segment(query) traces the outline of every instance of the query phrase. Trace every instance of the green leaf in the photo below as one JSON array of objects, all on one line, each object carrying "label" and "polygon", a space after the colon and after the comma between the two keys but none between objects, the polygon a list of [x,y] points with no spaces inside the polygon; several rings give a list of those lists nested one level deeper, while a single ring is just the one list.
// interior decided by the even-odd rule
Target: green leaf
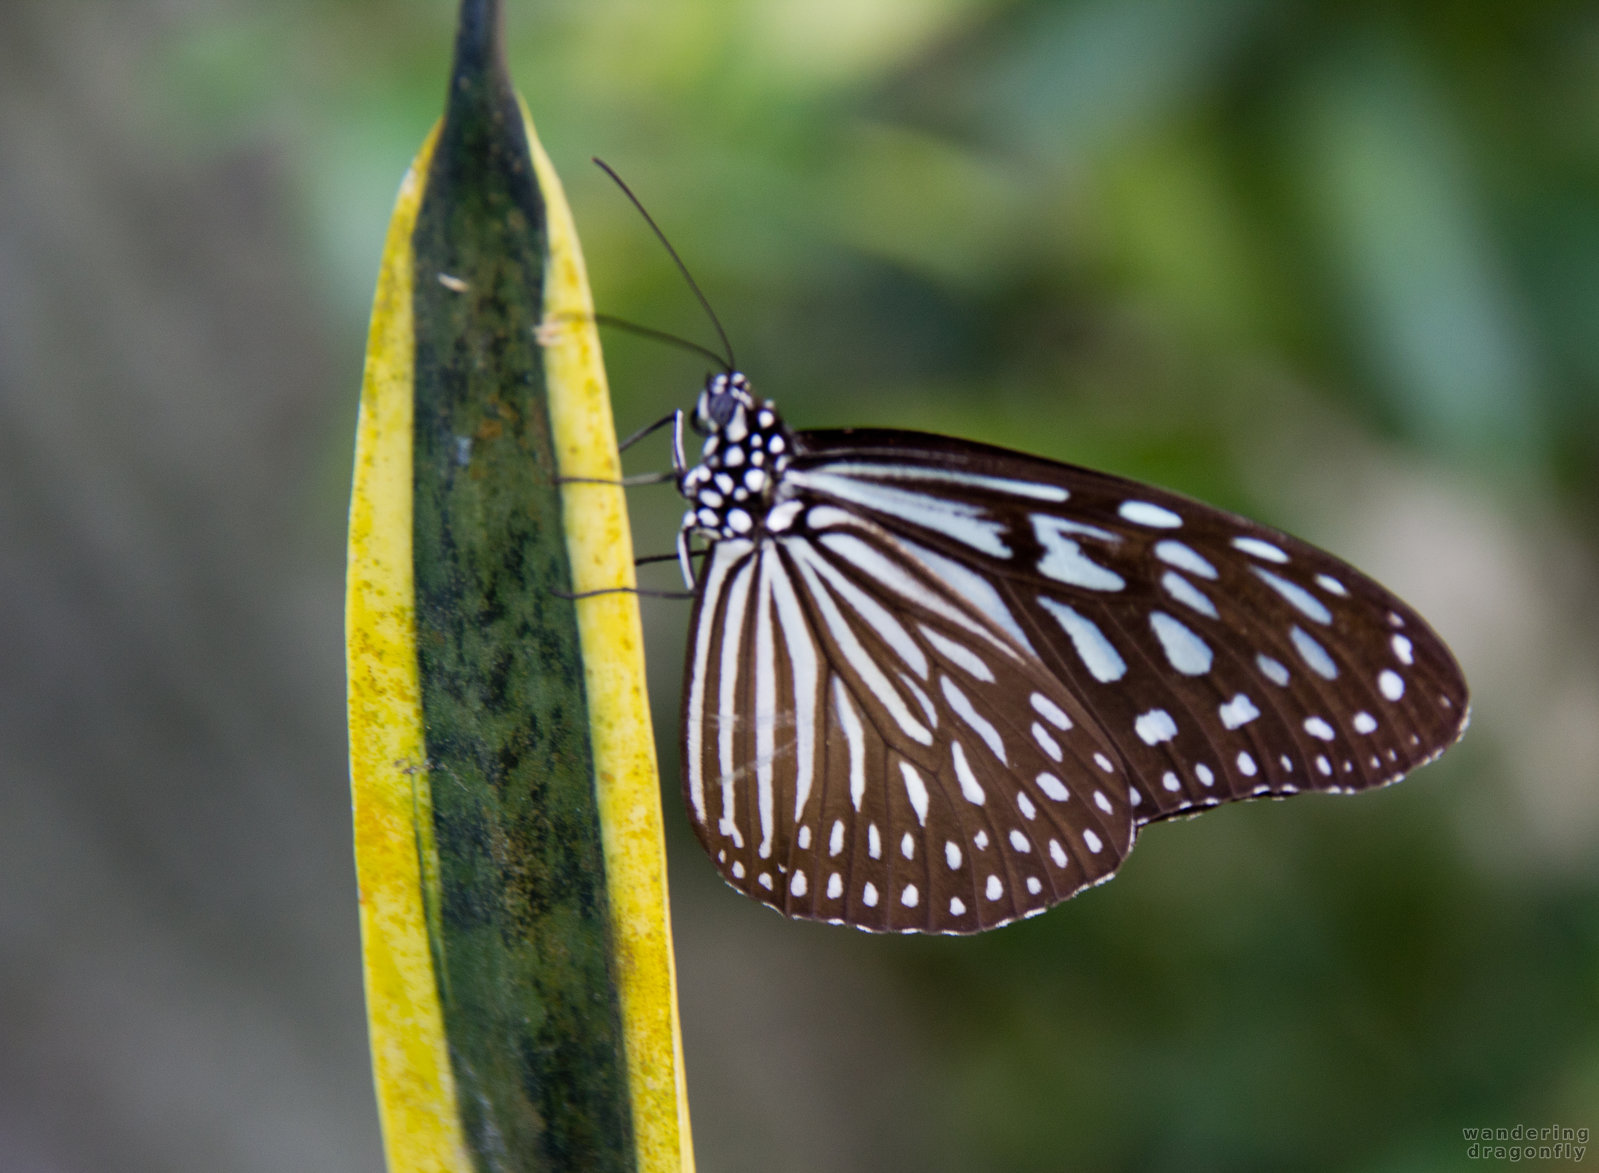
[{"label": "green leaf", "polygon": [[463,3],[448,111],[403,184],[389,236],[372,319],[351,512],[348,635],[352,784],[374,1069],[390,1170],[678,1170],[692,1167],[673,976],[658,791],[643,683],[641,634],[634,597],[619,592],[573,601],[571,593],[632,584],[631,547],[618,486],[559,483],[558,477],[616,478],[620,471],[584,269],[564,197],[503,68],[497,3]]}]

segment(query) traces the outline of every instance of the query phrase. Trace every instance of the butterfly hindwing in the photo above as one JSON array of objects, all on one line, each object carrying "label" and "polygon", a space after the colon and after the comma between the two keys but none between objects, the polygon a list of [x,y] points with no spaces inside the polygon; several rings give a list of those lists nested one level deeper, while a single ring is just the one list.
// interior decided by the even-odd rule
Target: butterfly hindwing
[{"label": "butterfly hindwing", "polygon": [[713,545],[695,610],[685,693],[685,791],[697,834],[730,884],[791,916],[842,922],[877,931],[972,932],[1039,911],[1112,874],[1130,846],[1133,825],[1125,769],[1088,712],[1034,656],[975,603],[928,571],[913,552],[887,532],[839,509],[821,509],[796,518],[785,535]]}]

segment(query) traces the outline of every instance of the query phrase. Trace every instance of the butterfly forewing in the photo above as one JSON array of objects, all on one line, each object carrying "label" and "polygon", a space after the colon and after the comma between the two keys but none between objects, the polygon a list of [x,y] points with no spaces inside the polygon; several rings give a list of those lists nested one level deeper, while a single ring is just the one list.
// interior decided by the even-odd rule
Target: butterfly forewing
[{"label": "butterfly forewing", "polygon": [[[1128,796],[1140,823],[1233,799],[1306,790],[1357,790],[1394,781],[1452,744],[1465,725],[1466,683],[1446,648],[1421,618],[1379,585],[1327,553],[1268,528],[1150,486],[969,443],[908,432],[801,433],[789,483],[808,500],[827,503],[883,529],[1040,662],[1090,713],[1130,777]],[[1027,698],[1013,694],[1008,709],[1024,712]]]},{"label": "butterfly forewing", "polygon": [[1042,910],[1113,873],[1130,846],[1133,825],[1125,768],[1087,710],[1013,633],[927,568],[906,543],[849,511],[825,508],[804,512],[783,535],[714,545],[694,614],[686,685],[685,790],[698,835],[728,882],[786,914],[884,931],[973,932]]}]

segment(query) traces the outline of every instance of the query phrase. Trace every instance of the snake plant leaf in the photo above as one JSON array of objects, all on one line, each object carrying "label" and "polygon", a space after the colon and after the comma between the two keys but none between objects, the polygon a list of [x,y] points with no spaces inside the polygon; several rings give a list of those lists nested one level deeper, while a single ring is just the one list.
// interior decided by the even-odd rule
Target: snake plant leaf
[{"label": "snake plant leaf", "polygon": [[368,1012],[376,1088],[390,1170],[692,1170],[667,902],[659,794],[644,690],[641,629],[633,595],[570,596],[632,583],[631,546],[619,487],[567,478],[617,479],[620,468],[583,262],[562,190],[504,70],[498,2],[466,0],[462,8],[447,111],[401,186],[375,297],[362,395],[350,522],[347,625],[352,792]]}]

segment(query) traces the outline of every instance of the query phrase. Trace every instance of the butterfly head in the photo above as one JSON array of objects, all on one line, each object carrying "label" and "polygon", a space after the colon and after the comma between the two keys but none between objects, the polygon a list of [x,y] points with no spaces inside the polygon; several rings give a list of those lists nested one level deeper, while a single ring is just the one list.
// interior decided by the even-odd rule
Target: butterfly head
[{"label": "butterfly head", "polygon": [[706,436],[701,462],[685,473],[679,487],[692,506],[685,520],[685,528],[719,537],[732,537],[749,533],[770,507],[779,478],[789,462],[792,446],[789,432],[770,401],[756,401],[745,376],[737,371],[711,375],[699,396],[692,419],[695,429]]}]

